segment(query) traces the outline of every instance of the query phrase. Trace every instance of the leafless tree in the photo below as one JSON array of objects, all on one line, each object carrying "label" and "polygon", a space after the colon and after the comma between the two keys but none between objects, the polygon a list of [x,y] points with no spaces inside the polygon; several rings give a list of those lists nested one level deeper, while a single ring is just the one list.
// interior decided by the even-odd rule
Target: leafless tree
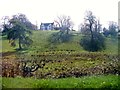
[{"label": "leafless tree", "polygon": [[73,27],[74,24],[73,23],[70,17],[70,16],[61,15],[60,17],[59,15],[57,20],[55,20],[56,26],[57,27],[62,31],[67,31],[68,34],[69,32]]},{"label": "leafless tree", "polygon": [[[45,65],[45,63],[44,62],[38,63],[35,61],[34,62],[28,61],[23,61],[19,63],[23,64],[21,66],[23,77],[30,76],[34,75],[31,73],[34,72],[38,70],[39,68],[43,68]],[[28,64],[32,63],[31,64],[31,65]]]},{"label": "leafless tree", "polygon": [[1,28],[5,29],[3,30],[8,30],[7,27],[8,29],[10,22],[9,24],[10,17],[8,16],[3,16],[1,20]]},{"label": "leafless tree", "polygon": [[[101,46],[104,47],[104,39],[101,34],[100,32],[102,31],[100,21],[95,17],[91,11],[87,11],[84,19],[84,23],[82,24],[81,25],[80,29],[82,33],[85,37],[82,39],[81,44],[83,46],[88,50],[91,51],[97,51]],[[89,47],[88,45],[89,42]],[[100,43],[99,41],[100,41],[101,41]],[[99,43],[98,45],[98,41]]]},{"label": "leafless tree", "polygon": [[96,32],[100,33],[102,30],[101,26],[103,25],[100,24],[100,20],[95,17],[91,11],[87,11],[86,14],[85,18],[84,19],[84,23],[79,26],[80,31],[85,34],[90,34],[92,39],[93,36],[93,33]]}]

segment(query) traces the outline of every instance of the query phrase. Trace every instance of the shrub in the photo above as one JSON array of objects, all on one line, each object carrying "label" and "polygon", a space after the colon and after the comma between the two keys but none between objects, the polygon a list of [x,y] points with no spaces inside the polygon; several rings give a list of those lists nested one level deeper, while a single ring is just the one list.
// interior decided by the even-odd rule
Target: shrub
[{"label": "shrub", "polygon": [[61,43],[68,42],[71,38],[71,34],[67,34],[67,33],[63,31],[60,31],[56,33],[53,33],[49,39],[49,42],[56,44],[57,43]]},{"label": "shrub", "polygon": [[93,38],[91,41],[91,36],[86,36],[82,37],[81,42],[80,40],[80,44],[85,50],[90,51],[94,51],[92,52],[96,51],[99,51],[103,49],[105,49],[105,40],[103,36],[99,33],[95,33],[93,34]]}]

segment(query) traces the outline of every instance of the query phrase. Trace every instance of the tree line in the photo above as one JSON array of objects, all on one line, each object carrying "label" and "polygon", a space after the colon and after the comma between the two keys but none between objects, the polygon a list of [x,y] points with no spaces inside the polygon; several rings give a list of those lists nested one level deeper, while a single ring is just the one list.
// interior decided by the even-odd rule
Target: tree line
[{"label": "tree line", "polygon": [[[95,52],[93,51],[98,51],[102,50],[106,48],[105,43],[105,37],[109,37],[116,38],[118,37],[118,26],[116,22],[111,21],[109,24],[109,25],[108,29],[104,27],[102,30],[102,24],[100,22],[93,13],[92,11],[87,11],[85,17],[84,16],[84,21],[81,25],[80,23],[79,31],[81,32],[82,36],[81,41],[80,39],[80,44],[85,50]],[[60,16],[57,21],[54,22],[57,22],[58,27],[61,28],[59,32],[55,33],[51,36],[50,41],[51,42],[55,44],[56,43],[61,43],[66,42],[70,40],[72,35],[71,35],[70,31],[73,30],[73,25],[74,25],[70,17],[68,16]]]}]

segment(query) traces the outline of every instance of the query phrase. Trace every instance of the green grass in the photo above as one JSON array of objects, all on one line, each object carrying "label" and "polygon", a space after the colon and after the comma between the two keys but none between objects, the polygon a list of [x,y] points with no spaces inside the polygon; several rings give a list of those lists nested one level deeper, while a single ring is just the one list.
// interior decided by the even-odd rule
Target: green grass
[{"label": "green grass", "polygon": [[17,47],[16,45],[16,47],[12,47],[6,37],[7,36],[0,36],[0,45],[1,49],[0,47],[0,52],[10,52],[8,51],[13,52],[14,52]]},{"label": "green grass", "polygon": [[[81,34],[73,34],[73,36],[71,40],[69,42],[63,43],[56,45],[51,45],[48,41],[48,39],[52,33],[59,32],[57,31],[33,31],[32,40],[33,40],[33,44],[31,44],[31,45],[26,52],[33,53],[36,51],[40,51],[41,53],[41,51],[52,50],[52,49],[57,50],[73,50],[83,52],[88,52],[86,51],[81,47],[79,43],[81,38]],[[117,54],[118,52],[118,41],[116,39],[114,40],[110,38],[106,38],[106,49],[100,52],[104,53],[102,52],[106,53],[110,53]],[[14,47],[14,48],[10,46],[9,41],[5,38],[7,37],[1,37],[0,35],[0,45],[3,45],[0,47],[2,47],[0,51],[5,52],[11,51],[15,51],[15,49],[19,46]]]},{"label": "green grass", "polygon": [[105,41],[106,47],[106,49],[102,52],[114,54],[118,53],[118,40],[116,39],[110,38],[106,38],[106,43]]},{"label": "green grass", "polygon": [[0,78],[0,89],[2,89],[2,78]]},{"label": "green grass", "polygon": [[118,76],[114,75],[104,75],[100,76],[87,76],[79,78],[72,78],[74,77],[69,78],[55,79],[43,79],[27,78],[23,78],[19,77],[13,78],[2,78],[2,84],[3,88],[120,88],[120,86],[118,86]]}]

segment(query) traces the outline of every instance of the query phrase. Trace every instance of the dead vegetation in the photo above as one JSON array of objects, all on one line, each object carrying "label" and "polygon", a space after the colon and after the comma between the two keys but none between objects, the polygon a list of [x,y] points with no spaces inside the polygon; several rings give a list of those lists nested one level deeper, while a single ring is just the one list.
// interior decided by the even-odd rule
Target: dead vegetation
[{"label": "dead vegetation", "polygon": [[34,54],[27,56],[28,55],[17,56],[13,53],[9,55],[7,52],[7,54],[3,54],[2,60],[2,64],[0,64],[0,65],[2,68],[2,76],[5,77],[14,77],[18,76],[29,77],[31,76],[39,78],[58,78],[73,77],[77,77],[91,75],[111,74],[120,74],[119,61],[118,62],[119,57],[116,55],[105,54],[97,53],[77,53],[73,52],[68,53],[69,51],[62,53],[63,51],[60,52],[54,51],[54,53],[52,52],[47,52]]}]

